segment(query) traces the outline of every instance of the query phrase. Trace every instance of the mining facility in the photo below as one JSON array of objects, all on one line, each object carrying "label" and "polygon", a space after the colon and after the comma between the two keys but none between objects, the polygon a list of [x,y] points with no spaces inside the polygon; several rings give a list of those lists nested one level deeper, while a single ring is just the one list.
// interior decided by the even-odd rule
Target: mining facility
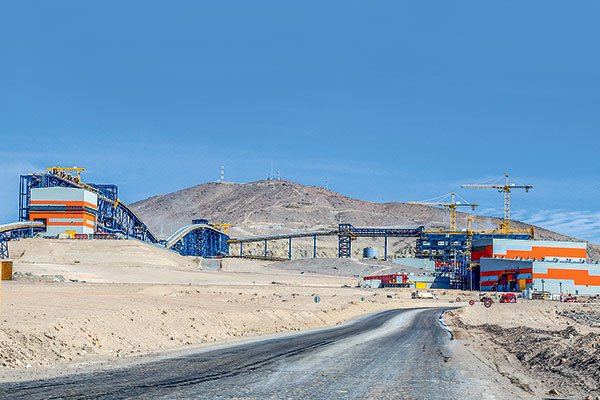
[{"label": "mining facility", "polygon": [[[133,239],[164,248],[182,255],[207,258],[240,257],[272,259],[267,254],[269,243],[278,240],[287,241],[288,251],[287,256],[275,260],[291,259],[294,238],[312,239],[312,256],[316,258],[319,238],[330,236],[337,237],[338,247],[337,255],[341,258],[351,258],[353,244],[360,238],[381,238],[383,245],[382,260],[388,260],[388,240],[395,238],[414,238],[417,261],[426,261],[433,265],[431,283],[421,282],[422,287],[433,287],[490,291],[535,291],[576,294],[600,294],[600,265],[587,262],[586,243],[536,240],[533,228],[526,230],[512,229],[510,218],[510,196],[514,189],[530,190],[532,185],[516,185],[509,182],[507,174],[503,184],[485,185],[462,185],[468,188],[492,188],[502,193],[504,201],[504,217],[499,227],[491,230],[477,230],[472,228],[472,219],[468,219],[466,230],[457,228],[457,208],[465,205],[473,209],[478,205],[463,201],[457,201],[454,192],[447,202],[439,201],[417,203],[447,208],[450,215],[450,226],[446,229],[429,229],[423,226],[413,227],[357,227],[343,222],[334,229],[309,231],[275,235],[234,238],[227,235],[228,224],[215,223],[199,218],[177,230],[165,240],[159,240],[130,208],[118,198],[118,186],[111,184],[85,183],[81,178],[82,168],[53,167],[40,174],[29,174],[20,176],[19,211],[19,222],[0,225],[0,259],[9,258],[9,240],[36,236],[69,239]],[[407,285],[407,276],[383,277],[384,286]],[[244,253],[244,245],[248,243],[262,243],[262,252],[257,254]],[[399,265],[416,261],[397,259]],[[374,254],[366,249],[365,258]]]}]

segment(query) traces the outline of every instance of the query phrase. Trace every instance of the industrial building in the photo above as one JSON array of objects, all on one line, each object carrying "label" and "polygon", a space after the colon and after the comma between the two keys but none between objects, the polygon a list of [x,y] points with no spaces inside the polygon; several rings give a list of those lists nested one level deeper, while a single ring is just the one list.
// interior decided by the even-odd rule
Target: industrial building
[{"label": "industrial building", "polygon": [[577,261],[586,260],[587,256],[587,244],[583,242],[551,241],[543,240],[523,240],[501,239],[492,238],[494,239],[481,239],[473,242],[472,257],[473,262],[485,258],[529,259],[534,260],[563,261]]},{"label": "industrial building", "polygon": [[482,291],[521,291],[527,289],[538,291],[545,291],[557,294],[584,294],[589,295],[600,294],[600,265],[595,263],[587,263],[587,245],[583,242],[548,241],[493,239],[485,239],[473,243],[473,263],[472,267],[475,280]]},{"label": "industrial building", "polygon": [[49,236],[84,234],[93,234],[96,229],[96,221],[98,210],[98,195],[82,188],[50,187],[31,189],[30,208],[29,217],[31,221],[43,222],[46,227],[46,235]]},{"label": "industrial building", "polygon": [[186,256],[198,256],[206,258],[221,257],[229,254],[229,238],[226,234],[228,224],[210,224],[206,219],[197,219],[173,233],[167,240],[158,240],[141,219],[123,202],[118,197],[118,186],[111,184],[101,184],[85,183],[81,178],[82,168],[50,167],[43,173],[21,175],[19,195],[19,223],[0,225],[0,259],[9,258],[8,241],[12,239],[31,237],[38,233],[46,237],[59,237],[63,236],[81,239],[116,237],[139,240],[159,246]]},{"label": "industrial building", "polygon": [[481,290],[508,291],[521,291],[527,289],[531,289],[535,291],[545,291],[556,294],[585,295],[591,295],[600,294],[600,264],[583,262],[541,261],[514,259],[482,258],[480,269],[480,280]]}]

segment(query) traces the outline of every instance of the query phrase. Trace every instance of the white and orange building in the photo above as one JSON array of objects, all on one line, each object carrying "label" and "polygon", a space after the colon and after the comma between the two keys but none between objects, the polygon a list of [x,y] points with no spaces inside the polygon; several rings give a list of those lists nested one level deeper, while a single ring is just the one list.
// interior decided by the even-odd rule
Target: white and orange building
[{"label": "white and orange building", "polygon": [[472,260],[479,263],[479,276],[480,290],[487,291],[491,290],[500,291],[520,291],[526,289],[566,294],[600,294],[600,265],[596,263],[587,263],[587,244],[583,242],[549,241],[498,239],[486,239],[473,242]]},{"label": "white and orange building", "polygon": [[98,199],[96,194],[84,189],[74,188],[52,187],[50,188],[36,188],[31,190],[30,209],[30,220],[44,222],[46,226],[46,235],[51,236],[55,236],[63,234],[93,234],[96,229],[96,222],[98,207]]}]

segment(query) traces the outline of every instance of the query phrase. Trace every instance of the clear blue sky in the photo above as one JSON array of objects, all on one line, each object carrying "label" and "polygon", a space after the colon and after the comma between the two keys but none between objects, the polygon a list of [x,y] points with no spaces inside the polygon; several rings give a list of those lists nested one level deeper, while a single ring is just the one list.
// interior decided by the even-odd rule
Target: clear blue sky
[{"label": "clear blue sky", "polygon": [[[226,166],[226,180],[241,182],[263,179],[278,169],[283,178],[311,185],[323,185],[350,196],[376,201],[415,201],[456,190],[461,183],[474,182],[509,172],[520,181],[537,186],[530,194],[514,194],[515,215],[576,236],[600,242],[599,132],[600,122],[600,55],[598,51],[600,3],[596,1],[343,1],[195,1],[161,2],[147,1],[91,2],[72,1],[4,2],[0,15],[0,222],[16,220],[18,175],[56,164],[87,167],[86,180],[118,184],[127,202],[217,179],[221,162]],[[500,215],[501,197],[492,191],[461,190],[463,197],[481,203],[487,213]]]}]

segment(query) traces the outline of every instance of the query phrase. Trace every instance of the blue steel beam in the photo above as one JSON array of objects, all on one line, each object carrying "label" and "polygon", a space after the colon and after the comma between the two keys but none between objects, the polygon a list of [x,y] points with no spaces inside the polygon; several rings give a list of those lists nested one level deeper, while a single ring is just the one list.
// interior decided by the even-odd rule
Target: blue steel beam
[{"label": "blue steel beam", "polygon": [[339,235],[338,238],[338,257],[341,258],[351,258],[352,242],[352,237],[349,235]]},{"label": "blue steel beam", "polygon": [[8,242],[8,238],[4,233],[0,233],[0,259],[5,259],[9,258]]},{"label": "blue steel beam", "polygon": [[359,237],[386,237],[384,236],[393,237],[419,237],[425,231],[423,226],[416,228],[359,228],[355,227],[350,224],[340,224],[339,227],[338,234],[342,235],[344,234]]},{"label": "blue steel beam", "polygon": [[384,237],[384,260],[387,261],[388,255],[388,237],[386,234]]}]

